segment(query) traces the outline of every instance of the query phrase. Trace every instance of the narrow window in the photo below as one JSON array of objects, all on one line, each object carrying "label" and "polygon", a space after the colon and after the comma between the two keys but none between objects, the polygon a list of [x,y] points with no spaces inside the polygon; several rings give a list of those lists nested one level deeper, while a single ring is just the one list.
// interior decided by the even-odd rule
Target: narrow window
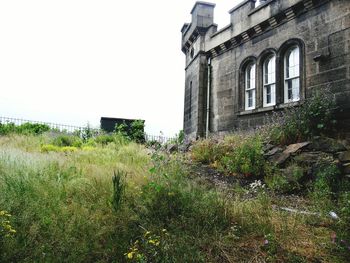
[{"label": "narrow window", "polygon": [[255,108],[255,95],[256,91],[255,86],[255,64],[249,64],[246,69],[245,72],[245,108],[246,110],[250,110]]},{"label": "narrow window", "polygon": [[288,50],[284,58],[284,102],[286,103],[288,102],[299,101],[300,97],[300,61],[299,48],[298,46],[294,46]]},{"label": "narrow window", "polygon": [[275,89],[276,91],[276,86],[275,81],[276,83],[275,70],[275,56],[273,55],[266,59],[263,65],[263,106],[266,107],[275,105],[276,97],[275,93],[276,95]]}]

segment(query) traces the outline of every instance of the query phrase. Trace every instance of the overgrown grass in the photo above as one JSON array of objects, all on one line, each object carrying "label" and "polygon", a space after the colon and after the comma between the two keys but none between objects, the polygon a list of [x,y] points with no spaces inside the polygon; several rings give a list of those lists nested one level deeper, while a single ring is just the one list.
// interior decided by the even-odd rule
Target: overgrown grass
[{"label": "overgrown grass", "polygon": [[271,165],[265,161],[263,154],[263,142],[262,137],[258,134],[250,134],[246,135],[240,134],[233,134],[228,136],[223,140],[218,141],[214,139],[207,139],[201,140],[195,143],[192,148],[191,155],[192,159],[198,162],[210,165],[229,175],[241,174],[247,177],[260,177],[270,172]]},{"label": "overgrown grass", "polygon": [[[39,136],[13,136],[0,138],[0,210],[6,210],[11,215],[11,226],[17,232],[6,238],[1,234],[0,257],[3,262],[246,262],[307,262],[311,261],[340,262],[346,255],[346,251],[341,251],[328,239],[333,230],[308,224],[309,217],[305,215],[291,214],[273,209],[274,199],[263,189],[259,189],[256,198],[245,199],[236,191],[214,189],[200,180],[190,179],[190,172],[181,155],[170,156],[157,152],[150,156],[143,146],[121,140],[114,140],[108,144],[96,143],[88,150],[84,150],[83,146],[72,152],[54,151],[42,152],[42,146],[51,142],[52,138],[45,135]],[[347,196],[343,195],[339,204],[348,212]],[[231,138],[225,143],[242,147],[238,140]],[[337,254],[331,254],[329,249],[334,249]],[[345,225],[338,225],[339,229],[344,229]]]}]

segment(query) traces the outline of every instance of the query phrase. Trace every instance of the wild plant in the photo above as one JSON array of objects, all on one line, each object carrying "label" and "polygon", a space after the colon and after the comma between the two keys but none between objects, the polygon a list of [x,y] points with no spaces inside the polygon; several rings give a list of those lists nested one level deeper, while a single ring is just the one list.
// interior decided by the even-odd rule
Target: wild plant
[{"label": "wild plant", "polygon": [[112,205],[113,209],[117,212],[121,207],[124,196],[125,188],[125,183],[124,181],[126,177],[126,173],[122,171],[118,170],[116,173],[114,170],[114,175],[112,179],[113,184],[113,188]]}]

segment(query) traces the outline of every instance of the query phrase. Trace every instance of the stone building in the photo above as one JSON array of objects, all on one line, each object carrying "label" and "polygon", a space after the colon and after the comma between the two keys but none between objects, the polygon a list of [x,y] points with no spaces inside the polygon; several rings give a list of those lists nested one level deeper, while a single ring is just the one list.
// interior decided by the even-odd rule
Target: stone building
[{"label": "stone building", "polygon": [[350,0],[260,0],[259,4],[254,0],[245,0],[229,11],[231,23],[219,31],[213,16],[215,4],[204,2],[196,2],[191,12],[192,16],[192,23],[185,23],[182,28],[182,50],[186,57],[185,75],[184,132],[190,139],[212,133],[228,132],[237,129],[248,129],[265,124],[273,111],[279,111],[286,107],[298,105],[311,95],[313,90],[329,86],[335,97],[338,108],[337,114],[341,124],[348,125],[350,120]]}]

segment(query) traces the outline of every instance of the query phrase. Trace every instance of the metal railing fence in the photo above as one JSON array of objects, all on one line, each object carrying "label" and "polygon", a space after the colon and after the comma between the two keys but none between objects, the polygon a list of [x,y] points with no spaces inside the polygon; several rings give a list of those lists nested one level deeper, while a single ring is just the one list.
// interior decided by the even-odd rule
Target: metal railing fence
[{"label": "metal railing fence", "polygon": [[[41,124],[49,126],[52,130],[64,133],[74,134],[78,134],[81,135],[85,130],[89,129],[92,134],[95,135],[101,134],[104,132],[99,128],[94,128],[86,126],[85,127],[81,126],[70,125],[39,121],[28,120],[26,119],[6,117],[0,116],[0,124],[7,124],[12,123],[17,126],[21,125],[26,123]],[[168,137],[160,135],[153,135],[145,133],[145,138],[146,142],[150,142],[155,141],[160,143],[163,144],[176,140],[175,137]]]}]

